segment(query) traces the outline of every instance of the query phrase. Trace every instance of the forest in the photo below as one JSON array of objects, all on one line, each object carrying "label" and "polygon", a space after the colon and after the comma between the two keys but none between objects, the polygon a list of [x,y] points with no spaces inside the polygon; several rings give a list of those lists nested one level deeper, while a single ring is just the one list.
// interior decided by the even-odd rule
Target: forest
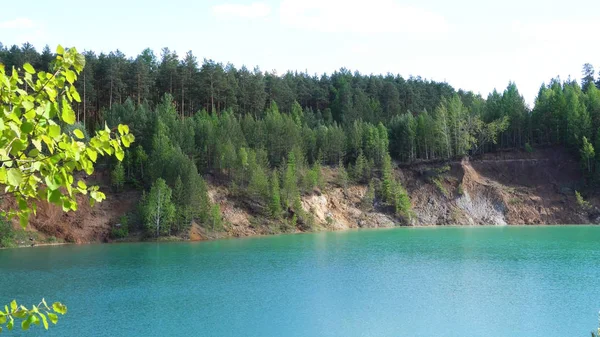
[{"label": "forest", "polygon": [[[158,57],[150,48],[131,58],[118,51],[97,54],[91,51],[84,52],[86,65],[75,83],[82,100],[74,106],[78,126],[92,133],[107,126],[127,125],[137,141],[126,151],[124,161],[107,160],[103,166],[110,171],[113,189],[137,188],[145,191],[138,211],[122,223],[142,223],[149,236],[167,236],[185,232],[192,221],[212,230],[219,230],[222,225],[219,206],[210,202],[205,178],[215,179],[228,185],[235,194],[249,201],[257,212],[281,221],[283,227],[310,229],[313,225],[311,215],[301,208],[300,196],[322,188],[321,165],[337,167],[340,187],[352,182],[369,185],[368,203],[377,200],[391,208],[401,221],[411,218],[410,197],[393,173],[393,165],[435,160],[447,160],[489,152],[520,149],[530,152],[541,146],[565,146],[578,156],[590,186],[600,179],[600,156],[595,156],[595,149],[600,148],[600,93],[593,66],[584,64],[582,81],[555,78],[541,85],[533,108],[528,106],[513,82],[501,92],[495,90],[486,97],[452,87],[448,84],[415,77],[405,78],[399,75],[367,75],[345,69],[322,75],[294,72],[282,74],[198,59],[190,50],[183,57],[164,47]],[[19,46],[0,46],[0,61],[9,69],[20,69],[26,62],[41,70],[51,70],[55,54],[47,47],[39,52],[29,43]],[[125,227],[113,233],[117,237],[127,235]]]}]

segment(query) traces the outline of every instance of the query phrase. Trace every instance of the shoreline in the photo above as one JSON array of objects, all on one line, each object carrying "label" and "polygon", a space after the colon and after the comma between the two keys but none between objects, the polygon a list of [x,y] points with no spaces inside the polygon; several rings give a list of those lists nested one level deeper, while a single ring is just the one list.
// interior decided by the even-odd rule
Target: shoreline
[{"label": "shoreline", "polygon": [[384,227],[370,228],[350,228],[333,230],[305,231],[300,231],[288,233],[266,234],[259,234],[243,236],[226,236],[213,238],[209,238],[201,240],[192,240],[173,237],[164,237],[159,240],[126,240],[128,239],[105,241],[95,241],[76,243],[67,242],[57,243],[40,243],[33,246],[29,245],[18,245],[14,247],[0,247],[0,250],[30,248],[54,246],[73,245],[93,245],[139,243],[186,243],[210,242],[224,240],[246,239],[257,238],[262,238],[286,235],[301,235],[306,234],[329,233],[357,231],[396,230],[394,229],[422,229],[459,228],[508,228],[512,227],[525,228],[556,227],[600,227],[600,224],[535,224],[531,225],[523,224],[516,224],[512,225],[427,225],[405,226]]}]

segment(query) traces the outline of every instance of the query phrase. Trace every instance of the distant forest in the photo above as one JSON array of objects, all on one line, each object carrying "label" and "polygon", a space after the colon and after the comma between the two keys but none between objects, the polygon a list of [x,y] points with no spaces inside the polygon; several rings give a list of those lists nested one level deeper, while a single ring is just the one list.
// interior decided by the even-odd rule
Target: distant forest
[{"label": "distant forest", "polygon": [[[275,215],[279,207],[292,208],[299,193],[308,193],[313,185],[318,185],[318,165],[335,165],[349,172],[349,178],[367,184],[375,177],[383,182],[377,186],[377,197],[396,205],[399,214],[406,214],[406,197],[399,183],[389,181],[390,160],[407,163],[423,160],[449,159],[504,149],[522,149],[533,152],[536,146],[564,145],[578,155],[590,182],[597,180],[600,157],[594,154],[600,147],[600,92],[593,67],[584,64],[582,81],[553,79],[541,86],[533,108],[529,109],[514,83],[509,83],[503,92],[494,91],[486,97],[455,88],[446,83],[431,81],[417,77],[404,78],[399,75],[366,75],[343,68],[330,74],[316,75],[300,72],[275,73],[207,60],[199,61],[190,50],[182,57],[165,47],[158,56],[148,48],[135,57],[128,57],[119,51],[97,54],[91,51],[85,51],[86,66],[75,83],[82,99],[75,107],[78,119],[89,133],[106,123],[112,128],[121,123],[128,124],[135,135],[138,147],[128,153],[124,164],[112,163],[113,168],[125,171],[118,186],[126,183],[147,188],[162,178],[170,188],[187,189],[197,174],[213,174],[227,178],[242,193],[250,193]],[[27,61],[38,70],[51,71],[54,54],[47,46],[40,54],[30,43],[19,46],[0,46],[0,61],[8,69],[19,68]],[[179,192],[177,203],[196,210],[191,195],[205,192]],[[210,222],[209,205],[203,200],[204,222]]]}]

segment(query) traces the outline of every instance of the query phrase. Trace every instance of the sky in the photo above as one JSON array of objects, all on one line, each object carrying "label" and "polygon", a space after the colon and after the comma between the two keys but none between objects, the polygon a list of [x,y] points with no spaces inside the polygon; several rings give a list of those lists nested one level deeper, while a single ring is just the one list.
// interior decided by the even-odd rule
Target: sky
[{"label": "sky", "polygon": [[495,88],[502,92],[510,81],[515,82],[527,103],[532,104],[541,84],[556,76],[580,78],[583,63],[600,64],[600,43],[596,37],[600,31],[600,0],[507,0],[499,1],[477,0],[254,0],[200,1],[168,0],[105,0],[101,1],[31,0],[25,3],[18,1],[6,1],[0,14],[0,42],[9,45],[30,42],[40,51],[47,44],[53,49],[58,45],[99,52],[108,52],[119,49],[128,56],[135,56],[147,47],[153,49],[158,56],[162,47],[168,47],[182,56],[190,49],[200,61],[205,58],[238,66],[244,65],[282,74],[289,70],[306,71],[310,74],[330,73],[343,67],[366,74],[397,74],[447,82],[455,87],[486,95]]}]

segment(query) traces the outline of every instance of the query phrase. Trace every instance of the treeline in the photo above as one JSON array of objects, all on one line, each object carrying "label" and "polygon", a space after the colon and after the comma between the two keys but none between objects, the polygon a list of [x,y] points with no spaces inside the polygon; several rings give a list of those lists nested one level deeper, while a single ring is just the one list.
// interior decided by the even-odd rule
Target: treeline
[{"label": "treeline", "polygon": [[[486,97],[455,89],[446,83],[424,80],[418,77],[405,79],[398,75],[365,75],[344,69],[320,76],[291,72],[282,75],[204,60],[201,65],[190,51],[182,59],[175,53],[164,47],[159,58],[148,48],[132,59],[118,51],[103,55],[85,51],[86,66],[76,82],[83,102],[76,106],[78,120],[91,132],[106,123],[112,128],[120,123],[127,124],[135,135],[138,147],[128,153],[124,163],[114,167],[113,176],[116,189],[126,182],[147,189],[142,208],[143,220],[156,235],[179,233],[193,220],[210,227],[220,227],[218,206],[210,204],[203,176],[209,175],[228,182],[235,193],[251,196],[257,211],[281,219],[290,226],[312,226],[310,213],[300,207],[300,195],[318,188],[322,183],[320,165],[339,166],[338,183],[344,187],[350,179],[370,185],[369,197],[391,207],[404,218],[410,218],[410,204],[406,192],[392,174],[392,159],[408,163],[421,160],[449,159],[503,149],[526,149],[530,151],[537,145],[565,145],[580,155],[584,167],[590,178],[598,176],[600,158],[593,150],[600,147],[600,96],[593,70],[586,64],[581,87],[576,81],[555,79],[541,86],[534,108],[529,108],[513,82],[502,92],[494,91]],[[52,69],[50,62],[54,56],[47,47],[40,55],[29,43],[20,47],[0,48],[0,62],[11,68],[29,61],[37,69]],[[159,208],[165,213],[157,215],[150,211]],[[167,219],[163,228],[158,223]]]},{"label": "treeline", "polygon": [[[142,213],[148,214],[143,219],[149,232],[166,235],[184,231],[193,219],[211,229],[218,229],[220,212],[211,205],[202,175],[228,184],[235,195],[241,196],[256,213],[282,221],[284,231],[299,226],[307,231],[315,226],[313,216],[301,206],[301,196],[324,187],[321,165],[339,166],[337,183],[344,188],[352,181],[371,184],[372,207],[376,190],[380,199],[400,216],[410,216],[410,206],[406,192],[393,176],[392,161],[388,150],[389,146],[388,131],[382,123],[375,125],[357,120],[346,129],[335,123],[328,125],[314,116],[305,114],[298,103],[294,103],[291,114],[281,113],[274,101],[265,112],[264,117],[256,119],[250,114],[238,115],[228,111],[218,114],[201,111],[188,118],[178,115],[170,95],[166,94],[161,102],[153,109],[146,104],[138,105],[129,99],[123,104],[116,104],[104,114],[108,127],[126,123],[136,137],[137,147],[126,152],[124,163],[113,163],[113,186],[118,189],[126,183],[151,189],[142,202]],[[158,225],[154,212],[159,206],[168,218],[165,229]],[[159,192],[167,202],[164,206],[157,201]]]}]

